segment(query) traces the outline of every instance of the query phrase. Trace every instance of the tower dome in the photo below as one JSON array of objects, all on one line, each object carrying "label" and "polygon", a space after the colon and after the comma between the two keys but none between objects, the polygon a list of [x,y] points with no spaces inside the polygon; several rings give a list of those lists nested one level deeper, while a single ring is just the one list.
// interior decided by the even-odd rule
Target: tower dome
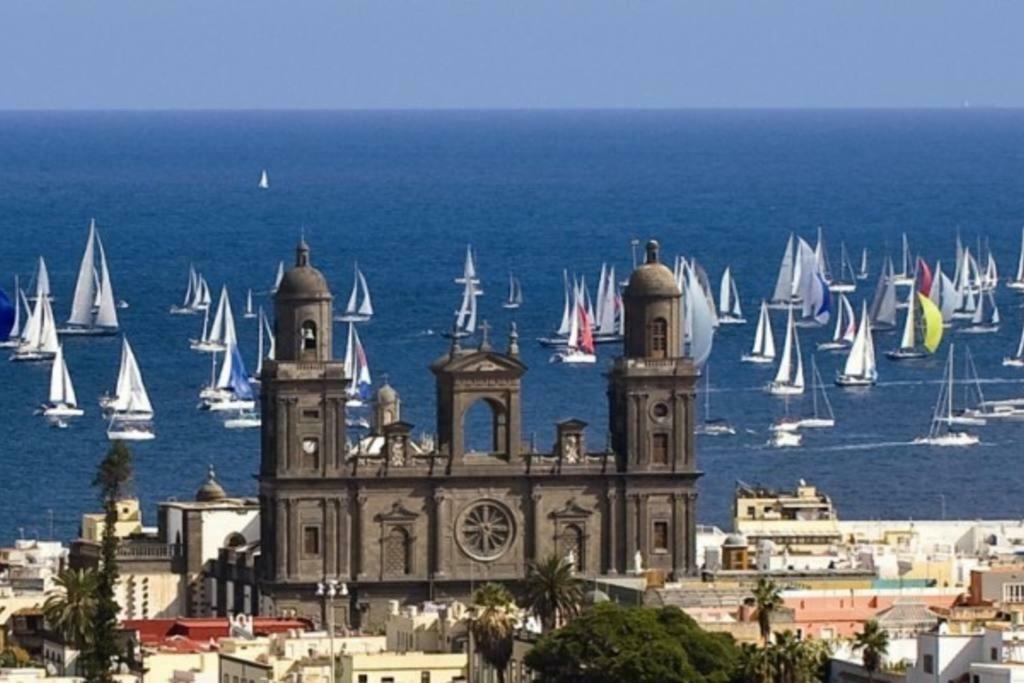
[{"label": "tower dome", "polygon": [[681,295],[672,272],[669,268],[659,261],[659,245],[657,241],[651,239],[646,246],[646,257],[645,262],[634,270],[629,280],[625,293],[627,297],[677,297]]},{"label": "tower dome", "polygon": [[652,240],[647,243],[645,263],[635,269],[631,275],[623,296],[626,324],[624,346],[625,356],[629,358],[663,359],[680,357],[682,353],[681,334],[681,293],[671,270],[659,261],[659,244]]},{"label": "tower dome", "polygon": [[214,468],[211,464],[208,470],[206,482],[199,488],[195,496],[196,502],[215,502],[225,499],[227,495],[224,489],[216,480]]},{"label": "tower dome", "polygon": [[302,237],[296,249],[296,259],[295,266],[287,271],[282,278],[276,293],[276,299],[307,299],[330,298],[331,294],[326,279],[320,271],[310,264],[310,248]]},{"label": "tower dome", "polygon": [[322,273],[311,265],[310,249],[305,240],[301,238],[296,249],[295,266],[286,272],[282,278],[274,298],[275,314],[275,357],[277,361],[306,361],[319,362],[332,360],[332,296],[326,280]]}]

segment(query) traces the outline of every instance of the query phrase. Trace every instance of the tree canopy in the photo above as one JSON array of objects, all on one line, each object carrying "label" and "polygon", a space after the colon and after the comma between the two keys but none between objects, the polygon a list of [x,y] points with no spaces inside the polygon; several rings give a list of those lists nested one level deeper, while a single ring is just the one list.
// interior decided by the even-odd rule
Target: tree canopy
[{"label": "tree canopy", "polygon": [[526,659],[527,665],[548,683],[617,683],[622,680],[637,683],[725,683],[734,679],[738,669],[739,651],[730,635],[706,633],[687,615],[677,608],[622,607],[612,603],[605,603],[585,611],[564,627],[541,638]]}]

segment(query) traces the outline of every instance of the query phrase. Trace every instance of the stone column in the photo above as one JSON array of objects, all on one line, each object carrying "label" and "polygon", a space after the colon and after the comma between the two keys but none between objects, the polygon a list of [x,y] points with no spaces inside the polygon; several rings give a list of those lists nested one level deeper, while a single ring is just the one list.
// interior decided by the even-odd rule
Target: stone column
[{"label": "stone column", "polygon": [[688,517],[686,513],[686,498],[684,494],[674,493],[672,497],[673,520],[672,531],[673,535],[672,542],[672,566],[674,578],[678,578],[687,572],[687,554],[685,546],[688,541]]},{"label": "stone column", "polygon": [[639,437],[641,433],[639,419],[640,408],[639,407],[639,396],[635,393],[630,393],[627,397],[627,426],[626,431],[627,435],[625,460],[630,465],[639,465],[644,462],[643,455],[644,451],[642,441]]},{"label": "stone column", "polygon": [[532,532],[533,546],[526,560],[539,561],[542,553],[542,528],[544,526],[541,513],[541,505],[543,494],[541,491],[534,490],[531,494],[531,523],[533,527]]},{"label": "stone column", "polygon": [[351,541],[349,516],[348,511],[348,498],[347,493],[342,493],[334,500],[337,535],[336,539],[337,575],[340,579],[348,580],[351,576],[350,557],[350,545]]},{"label": "stone column", "polygon": [[297,573],[297,554],[298,546],[301,541],[299,537],[298,522],[298,516],[295,509],[296,505],[295,501],[288,499],[286,502],[287,524],[287,541],[285,550],[287,554],[287,566],[286,575],[289,579]]},{"label": "stone column", "polygon": [[697,572],[696,559],[696,538],[697,534],[696,525],[696,503],[698,494],[695,492],[689,492],[686,496],[685,512],[687,533],[686,548],[686,558],[685,560],[687,573],[694,574]]},{"label": "stone column", "polygon": [[288,565],[287,561],[288,553],[288,521],[287,501],[279,497],[275,502],[274,529],[275,536],[273,553],[275,565],[274,579],[278,582],[287,576]]},{"label": "stone column", "polygon": [[287,426],[288,422],[287,398],[278,398],[276,404],[275,416],[276,422],[276,443],[272,445],[275,449],[276,459],[276,468],[278,475],[289,470],[292,466],[291,459],[290,437]]},{"label": "stone column", "polygon": [[363,544],[366,539],[366,531],[364,523],[364,507],[368,499],[367,495],[360,491],[357,495],[356,500],[357,504],[355,509],[353,531],[352,537],[357,541],[353,546],[354,550],[354,569],[357,581],[365,579],[365,559],[363,551]]},{"label": "stone column", "polygon": [[626,496],[626,509],[625,513],[626,531],[625,545],[626,553],[626,562],[627,570],[631,572],[634,568],[634,557],[638,548],[637,541],[637,520],[639,500],[639,494],[631,493]]},{"label": "stone column", "polygon": [[296,412],[297,398],[290,397],[286,399],[287,423],[287,438],[283,440],[283,445],[287,449],[289,462],[289,468],[295,468],[299,467],[300,463],[292,462],[292,458],[299,453],[299,449],[298,444],[293,443],[297,432],[296,423]]},{"label": "stone column", "polygon": [[637,497],[637,516],[639,528],[639,545],[645,557],[645,569],[650,563],[650,558],[652,554],[652,550],[649,537],[649,521],[648,508],[649,494],[642,494]]},{"label": "stone column", "polygon": [[452,534],[451,523],[449,519],[450,513],[449,496],[445,490],[435,490],[433,495],[434,505],[434,526],[432,546],[435,554],[434,561],[434,578],[446,578],[448,574],[447,560],[450,552],[449,541]]},{"label": "stone column", "polygon": [[618,505],[618,492],[614,489],[609,489],[606,494],[607,538],[607,557],[605,570],[610,575],[614,575],[618,573],[618,548],[617,544],[618,540],[618,528],[619,524]]}]

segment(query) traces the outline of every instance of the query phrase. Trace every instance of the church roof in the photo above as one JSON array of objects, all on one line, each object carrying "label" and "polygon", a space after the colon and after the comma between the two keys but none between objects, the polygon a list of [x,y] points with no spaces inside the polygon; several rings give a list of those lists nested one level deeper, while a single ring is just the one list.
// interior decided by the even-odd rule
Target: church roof
[{"label": "church roof", "polygon": [[222,486],[216,481],[214,468],[211,465],[208,470],[207,479],[197,492],[195,498],[196,502],[213,502],[222,500],[227,497],[226,493]]},{"label": "church roof", "polygon": [[657,242],[652,240],[647,245],[647,255],[645,263],[636,268],[631,275],[625,293],[628,297],[680,297],[680,291],[671,270],[659,261],[658,251],[659,247]]},{"label": "church roof", "polygon": [[431,365],[431,370],[436,373],[464,373],[511,372],[521,376],[526,370],[526,366],[518,358],[490,350],[477,350],[467,349],[453,354],[447,353],[436,360]]},{"label": "church roof", "polygon": [[309,258],[310,249],[303,238],[296,249],[296,265],[285,273],[278,287],[276,297],[290,299],[305,299],[330,298],[331,294],[326,279],[320,271],[311,265]]}]

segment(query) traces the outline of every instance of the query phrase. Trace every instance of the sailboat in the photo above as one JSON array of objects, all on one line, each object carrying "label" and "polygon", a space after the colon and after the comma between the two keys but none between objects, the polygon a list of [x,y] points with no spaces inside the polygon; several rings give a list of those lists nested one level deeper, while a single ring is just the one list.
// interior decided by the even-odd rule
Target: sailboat
[{"label": "sailboat", "polygon": [[464,286],[463,297],[459,309],[456,311],[454,325],[452,332],[445,335],[457,338],[462,338],[470,336],[475,333],[477,324],[477,295],[475,287],[472,282],[466,282]]},{"label": "sailboat", "polygon": [[830,292],[838,293],[853,293],[856,289],[856,282],[858,277],[854,270],[844,242],[840,243],[840,267],[838,275],[829,285]]},{"label": "sailboat", "polygon": [[856,276],[856,280],[865,280],[869,278],[868,259],[868,250],[866,247],[862,249],[860,263]]},{"label": "sailboat", "polygon": [[[115,299],[112,290],[110,276],[101,239],[93,219],[90,223],[87,242],[80,266],[70,314],[66,328],[59,331],[63,334],[88,335],[112,335],[118,332],[118,322]],[[97,257],[99,264],[98,271],[96,267]]]},{"label": "sailboat", "polygon": [[209,311],[205,311],[202,335],[197,339],[190,340],[190,348],[195,351],[206,352],[225,351],[233,344],[237,343],[236,329],[229,297],[226,287],[223,285],[213,323],[207,326]]},{"label": "sailboat", "polygon": [[284,261],[279,261],[275,276],[275,280],[270,292],[272,294],[276,293],[279,287],[284,275]]},{"label": "sailboat", "polygon": [[58,347],[51,370],[48,402],[41,407],[42,414],[47,417],[60,419],[84,415],[83,409],[79,408],[75,392],[65,359],[62,345]]},{"label": "sailboat", "polygon": [[1002,363],[1003,366],[1012,367],[1024,367],[1024,328],[1022,328],[1021,336],[1014,356],[1004,357]]},{"label": "sailboat", "polygon": [[151,440],[156,437],[151,422],[155,414],[142,378],[141,372],[133,351],[127,339],[123,337],[121,360],[116,387],[113,395],[102,397],[99,402],[110,419],[107,431],[108,440],[142,441]]},{"label": "sailboat", "polygon": [[742,362],[761,364],[769,364],[774,362],[776,351],[767,303],[762,301],[756,329],[753,347],[749,354],[744,354],[741,358]]},{"label": "sailboat", "polygon": [[247,292],[245,308],[243,314],[243,318],[248,319],[256,318],[257,316],[253,303],[253,295],[250,287]]},{"label": "sailboat", "polygon": [[993,333],[998,332],[1000,325],[1000,316],[992,292],[991,291],[979,294],[977,301],[977,305],[971,320],[971,325],[959,330],[960,332],[974,334]]},{"label": "sailboat", "polygon": [[502,308],[512,310],[518,309],[522,303],[522,291],[520,281],[510,271],[509,275],[508,290],[507,298]]},{"label": "sailboat", "polygon": [[735,280],[732,276],[730,267],[727,267],[723,273],[719,291],[719,315],[718,320],[720,324],[743,324],[747,321],[743,316],[740,300]]},{"label": "sailboat", "polygon": [[695,433],[709,436],[736,435],[736,430],[723,419],[711,417],[710,365],[705,365],[703,372],[705,381],[704,392],[704,418],[703,423],[696,426]]},{"label": "sailboat", "polygon": [[944,373],[946,381],[942,384],[933,414],[929,433],[927,436],[914,439],[914,444],[936,446],[969,446],[978,444],[981,440],[976,436],[963,431],[952,430],[951,425],[955,418],[953,408],[954,376],[954,345],[950,344],[947,360]]},{"label": "sailboat", "polygon": [[683,356],[691,359],[697,368],[702,367],[710,355],[712,348],[715,329],[715,316],[712,297],[703,284],[698,265],[693,260],[684,266],[684,284],[683,291],[684,301],[682,327]]},{"label": "sailboat", "polygon": [[50,360],[54,358],[59,348],[58,336],[50,299],[45,296],[38,296],[31,313],[25,323],[19,343],[9,360],[17,362]]},{"label": "sailboat", "polygon": [[553,346],[557,347],[564,346],[567,340],[573,314],[573,297],[569,282],[567,271],[563,269],[563,309],[558,327],[555,330],[553,336],[538,338],[538,342],[543,346]]},{"label": "sailboat", "polygon": [[846,387],[858,387],[874,385],[877,380],[877,372],[871,324],[865,303],[862,307],[862,313],[860,325],[844,366],[843,372],[837,375],[836,385]]},{"label": "sailboat", "polygon": [[790,307],[788,314],[786,336],[783,347],[782,355],[775,378],[768,386],[769,393],[776,395],[797,395],[803,393],[805,387],[802,357],[792,307]]},{"label": "sailboat", "polygon": [[169,310],[170,314],[177,315],[187,315],[194,314],[197,310],[194,304],[200,291],[199,277],[193,265],[190,264],[187,287],[181,305],[172,305]]},{"label": "sailboat", "polygon": [[814,357],[812,355],[812,416],[799,419],[797,424],[798,428],[829,428],[834,427],[835,423],[834,413]]},{"label": "sailboat", "polygon": [[575,313],[570,322],[569,334],[565,348],[558,351],[550,358],[550,362],[557,362],[569,364],[596,364],[596,356],[592,333],[592,325],[581,293],[577,290],[575,297]]},{"label": "sailboat", "polygon": [[607,267],[602,264],[597,297],[597,304],[593,319],[593,335],[595,344],[620,342],[623,337],[623,312],[621,299],[617,283],[615,279],[615,266]]},{"label": "sailboat", "polygon": [[798,430],[797,424],[798,420],[790,416],[789,403],[789,395],[784,396],[784,406],[783,417],[775,421],[769,428],[770,435],[766,445],[776,448],[784,448],[799,447],[802,443],[803,436]]},{"label": "sailboat", "polygon": [[204,410],[217,411],[252,411],[255,407],[254,394],[244,367],[244,363],[236,343],[231,343],[225,352],[215,386],[216,392],[202,401],[201,406]]},{"label": "sailboat", "polygon": [[35,280],[34,294],[31,298],[33,302],[40,297],[44,297],[51,300],[53,299],[51,292],[50,281],[47,267],[44,259],[41,255],[38,259]]},{"label": "sailboat", "polygon": [[228,429],[243,429],[258,428],[262,426],[261,417],[259,413],[253,410],[247,411],[238,411],[234,417],[230,417],[224,420],[224,427]]},{"label": "sailboat", "polygon": [[891,260],[887,259],[884,264],[877,283],[870,309],[870,318],[875,329],[884,330],[895,329],[897,320],[897,302],[896,285],[897,277],[893,274],[894,268]]},{"label": "sailboat", "polygon": [[816,349],[824,351],[835,351],[847,349],[851,346],[855,337],[857,328],[856,316],[848,299],[844,294],[840,293],[834,330],[832,340],[818,344]]},{"label": "sailboat", "polygon": [[371,379],[369,367],[366,355],[354,324],[350,322],[348,328],[348,337],[344,365],[345,376],[349,383],[346,389],[347,400],[346,405],[350,407],[361,407],[369,397],[371,386]]},{"label": "sailboat", "polygon": [[768,303],[771,308],[786,308],[793,302],[794,284],[798,279],[795,251],[794,235],[791,233],[788,239],[771,299]]},{"label": "sailboat", "polygon": [[275,349],[276,341],[268,319],[261,306],[258,312],[258,323],[259,327],[258,338],[258,353],[256,367],[254,374],[250,378],[250,383],[259,384],[261,380],[264,359],[274,360],[275,356]]},{"label": "sailboat", "polygon": [[269,177],[267,171],[263,169],[258,184],[258,189],[269,189],[270,186],[269,181]]},{"label": "sailboat", "polygon": [[902,245],[900,271],[892,273],[890,278],[893,284],[899,286],[911,286],[914,282],[914,275],[912,267],[912,259],[908,239],[905,231],[902,235]]},{"label": "sailboat", "polygon": [[1019,292],[1024,292],[1024,228],[1022,228],[1022,239],[1021,246],[1016,273],[1013,279],[1007,283],[1007,288]]},{"label": "sailboat", "polygon": [[0,346],[11,346],[19,333],[20,303],[18,286],[16,277],[15,284],[15,288],[13,292],[14,299],[13,303],[4,291],[0,290],[0,341]]},{"label": "sailboat", "polygon": [[483,293],[477,273],[474,255],[471,245],[467,245],[462,277],[455,278],[455,283],[460,284],[471,284],[475,290],[476,295],[482,295]]},{"label": "sailboat", "polygon": [[[885,352],[887,357],[895,361],[924,358],[935,352],[941,342],[943,334],[942,314],[932,301],[923,294],[917,292],[914,286],[909,292],[906,310],[906,317],[899,348]],[[919,306],[921,310],[919,323],[917,317],[917,313]]]},{"label": "sailboat", "polygon": [[336,316],[336,320],[347,322],[366,322],[372,318],[374,311],[366,279],[356,263],[354,266],[353,283],[351,292],[345,310],[342,315]]}]

